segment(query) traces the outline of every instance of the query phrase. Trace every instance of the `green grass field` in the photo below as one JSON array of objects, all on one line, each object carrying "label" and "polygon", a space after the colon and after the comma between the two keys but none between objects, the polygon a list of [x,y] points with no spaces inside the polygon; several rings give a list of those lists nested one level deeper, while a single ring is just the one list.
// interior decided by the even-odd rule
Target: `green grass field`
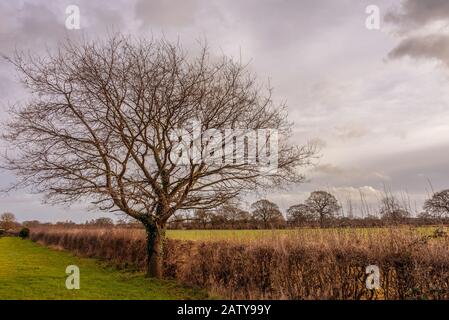
[{"label": "green grass field", "polygon": [[167,230],[167,237],[172,239],[183,240],[202,241],[237,240],[256,240],[260,238],[265,238],[269,237],[289,234],[293,234],[296,232],[300,232],[302,231],[290,230]]},{"label": "green grass field", "polygon": [[[142,273],[123,272],[112,268],[103,266],[96,260],[77,257],[67,252],[58,251],[46,248],[27,240],[22,240],[18,238],[5,237],[0,239],[0,300],[13,299],[203,299],[207,298],[207,294],[202,291],[184,287],[172,281],[166,281],[146,279]],[[69,265],[77,265],[80,269],[80,290],[68,290],[65,285],[66,277],[65,269]]]},{"label": "green grass field", "polygon": [[[268,239],[279,237],[283,237],[296,236],[296,235],[318,237],[328,234],[362,234],[367,236],[380,233],[381,234],[391,232],[391,230],[409,230],[423,236],[432,234],[438,227],[436,226],[422,226],[418,227],[400,226],[401,227],[385,228],[378,227],[368,228],[324,228],[326,229],[314,228],[282,229],[266,230],[167,230],[167,237],[180,240],[205,241],[236,240],[241,241],[249,240]],[[443,227],[444,230],[449,231],[448,227]]]}]

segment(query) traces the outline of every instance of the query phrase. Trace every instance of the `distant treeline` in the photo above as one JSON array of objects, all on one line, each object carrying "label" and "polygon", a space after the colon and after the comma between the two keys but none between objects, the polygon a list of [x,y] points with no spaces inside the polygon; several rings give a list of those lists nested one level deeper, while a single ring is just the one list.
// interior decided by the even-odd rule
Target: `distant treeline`
[{"label": "distant treeline", "polygon": [[[183,221],[171,221],[168,225],[168,229],[189,229],[187,230],[200,229],[281,229],[304,227],[320,228],[320,223],[317,221],[312,221],[300,223],[296,223],[293,221],[283,220],[265,227],[265,224],[253,219],[230,221],[219,216],[214,212],[210,212],[207,220],[195,220],[194,218]],[[340,217],[336,217],[326,221],[324,227],[383,227],[395,225],[409,225],[413,226],[442,224],[449,225],[449,218],[445,218],[437,219],[433,218],[413,217],[404,218],[399,222],[395,222],[377,217],[356,218]],[[53,223],[42,223],[36,220],[30,221],[25,221],[21,224],[17,224],[17,228],[21,226],[30,228],[42,226],[75,227],[93,228],[102,227],[135,228],[143,228],[140,222],[132,222],[121,220],[115,222],[111,219],[107,218],[101,218],[85,223],[77,223],[70,221],[65,221]],[[105,224],[103,219],[108,219],[108,223]]]},{"label": "distant treeline", "polygon": [[[245,210],[236,202],[224,204],[217,208],[209,210],[200,209],[196,210],[181,212],[171,217],[166,226],[171,229],[272,229],[306,227],[378,227],[402,224],[415,225],[449,224],[449,190],[444,190],[433,194],[425,203],[422,212],[412,217],[409,207],[399,201],[390,193],[386,193],[379,203],[379,207],[375,214],[370,214],[364,217],[343,214],[342,207],[333,194],[326,191],[314,191],[304,202],[292,206],[282,213],[277,204],[265,199],[258,200],[251,205],[249,210]],[[134,228],[142,227],[141,223],[135,220],[123,219],[115,221],[111,218],[103,217],[80,224],[70,221],[58,222],[54,224],[48,223],[42,223],[36,220],[32,221],[25,221],[20,225],[12,213],[5,213],[0,216],[0,229],[13,229],[21,226],[30,227],[45,225],[53,225],[69,227],[77,226],[92,227],[114,226]]]}]

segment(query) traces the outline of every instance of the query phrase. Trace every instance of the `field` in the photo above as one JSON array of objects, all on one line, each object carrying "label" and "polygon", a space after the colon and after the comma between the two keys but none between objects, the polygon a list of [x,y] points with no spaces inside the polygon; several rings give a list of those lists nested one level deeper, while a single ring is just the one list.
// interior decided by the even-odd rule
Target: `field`
[{"label": "field", "polygon": [[[449,299],[449,239],[443,229],[435,227],[401,227],[364,229],[339,229],[255,230],[229,231],[225,230],[173,230],[167,232],[168,238],[165,244],[164,257],[164,276],[189,286],[205,288],[210,294],[233,299]],[[43,245],[71,251],[78,255],[100,259],[118,268],[128,270],[132,268],[140,272],[146,267],[146,253],[145,233],[139,229],[101,228],[51,228],[32,229],[31,239]],[[375,291],[366,287],[366,266],[375,265],[379,267],[381,287]]]},{"label": "field", "polygon": [[[117,270],[114,268],[100,265],[96,260],[76,257],[70,253],[52,250],[38,245],[29,241],[16,238],[5,237],[0,239],[0,300],[9,299],[203,299],[207,297],[205,293],[198,290],[193,290],[179,285],[172,281],[160,281],[144,279],[143,274]],[[65,270],[68,265],[77,265],[80,269],[81,278],[79,290],[68,290],[65,286],[66,277]]]},{"label": "field", "polygon": [[[312,237],[319,239],[326,235],[345,234],[354,234],[367,237],[380,234],[385,234],[389,232],[390,228],[328,228],[324,229],[316,228],[285,229],[263,230],[167,230],[167,237],[178,240],[201,241],[228,241],[247,242],[268,239],[272,239],[294,237]],[[424,236],[433,234],[438,227],[433,226],[411,227],[404,226],[393,229],[400,232],[409,230],[418,235]],[[447,231],[447,227],[442,229]],[[140,231],[133,231],[138,233]]]}]

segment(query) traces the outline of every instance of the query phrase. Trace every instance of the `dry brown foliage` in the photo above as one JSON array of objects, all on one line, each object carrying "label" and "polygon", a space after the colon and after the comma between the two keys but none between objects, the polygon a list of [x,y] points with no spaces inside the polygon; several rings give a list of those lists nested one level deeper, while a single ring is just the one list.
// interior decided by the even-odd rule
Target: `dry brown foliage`
[{"label": "dry brown foliage", "polygon": [[[244,241],[217,241],[201,242],[168,240],[165,246],[165,276],[190,285],[204,287],[214,294],[233,299],[449,299],[449,239],[443,234],[424,237],[413,228],[393,228],[368,231],[341,229],[325,232],[278,235],[262,239]],[[43,228],[32,230],[31,239],[49,246],[55,246],[72,251],[80,255],[105,259],[120,267],[145,269],[145,231],[136,229],[74,229]],[[375,291],[366,289],[365,282],[366,278],[365,267],[373,264],[379,266],[381,274],[380,281],[381,289]]]}]

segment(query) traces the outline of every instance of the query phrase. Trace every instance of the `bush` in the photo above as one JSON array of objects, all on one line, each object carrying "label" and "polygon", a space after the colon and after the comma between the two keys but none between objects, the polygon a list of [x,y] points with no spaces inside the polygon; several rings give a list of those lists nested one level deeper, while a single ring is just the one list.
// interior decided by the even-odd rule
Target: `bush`
[{"label": "bush", "polygon": [[[167,239],[164,249],[164,275],[188,285],[207,288],[212,294],[232,299],[398,299],[449,299],[449,237],[435,235],[423,237],[420,231],[407,228],[385,229],[337,229],[333,230],[305,229],[289,235],[268,236],[256,240],[198,241],[184,241]],[[113,229],[74,229],[42,228],[33,230],[30,236],[33,241],[69,250],[83,256],[100,258],[111,262],[119,267],[145,270],[146,262],[145,230]],[[381,269],[381,289],[374,291],[366,288],[366,267],[375,264]]]},{"label": "bush", "polygon": [[22,228],[19,233],[19,237],[21,237],[23,239],[28,238],[30,234],[30,230],[27,228]]}]

